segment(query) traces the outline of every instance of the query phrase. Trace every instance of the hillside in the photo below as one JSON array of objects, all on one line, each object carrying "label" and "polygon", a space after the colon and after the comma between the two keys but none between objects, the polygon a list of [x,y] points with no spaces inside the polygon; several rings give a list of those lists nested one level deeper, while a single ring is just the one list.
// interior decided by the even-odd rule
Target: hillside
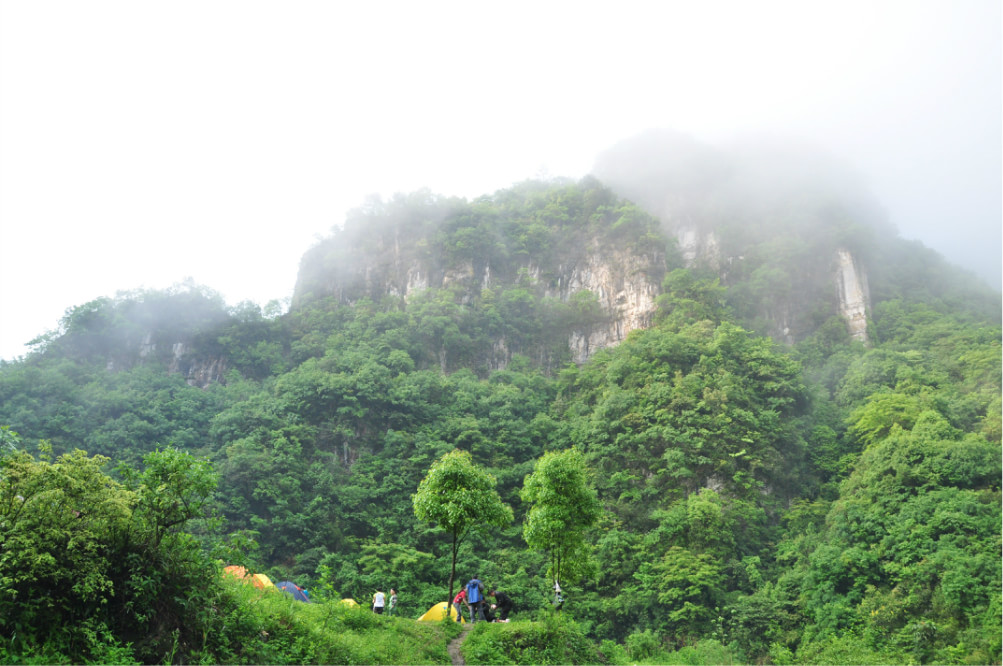
[{"label": "hillside", "polygon": [[[516,617],[543,620],[551,615],[553,554],[528,547],[522,532],[534,500],[522,488],[544,453],[577,449],[602,512],[561,575],[565,614],[611,663],[670,660],[793,663],[1000,663],[1000,298],[926,249],[898,238],[865,192],[827,177],[815,180],[748,182],[748,162],[673,139],[644,159],[613,160],[582,182],[527,182],[468,202],[421,192],[368,202],[304,255],[291,310],[284,315],[246,303],[232,309],[210,290],[190,283],[166,292],[137,292],[78,306],[25,360],[0,365],[0,419],[8,446],[0,482],[0,619],[10,655],[45,654],[43,615],[26,603],[84,566],[93,566],[94,589],[64,607],[60,648],[73,659],[98,658],[99,647],[154,636],[146,659],[170,641],[140,604],[121,604],[122,581],[101,563],[125,546],[95,546],[84,559],[63,558],[63,535],[38,546],[53,567],[33,569],[33,582],[12,574],[11,545],[33,537],[13,530],[21,496],[9,466],[31,452],[40,463],[78,448],[145,470],[167,446],[197,457],[219,482],[202,508],[219,519],[202,523],[203,514],[161,524],[183,544],[213,545],[215,556],[342,598],[368,599],[378,587],[400,590],[403,616],[415,618],[449,594],[450,544],[447,529],[417,520],[411,498],[435,462],[457,448],[494,481],[499,500],[512,508],[512,523],[469,531],[457,548],[457,577],[478,576],[517,599]],[[138,478],[109,464],[104,470],[144,498]],[[215,587],[210,568],[185,570],[189,584]]]}]

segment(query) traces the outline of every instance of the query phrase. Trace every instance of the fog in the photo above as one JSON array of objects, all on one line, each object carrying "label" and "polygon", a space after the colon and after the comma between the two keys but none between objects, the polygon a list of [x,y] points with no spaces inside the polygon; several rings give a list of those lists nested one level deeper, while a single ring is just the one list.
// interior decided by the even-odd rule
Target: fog
[{"label": "fog", "polygon": [[1003,18],[1000,3],[990,0],[871,2],[635,2],[379,3],[188,1],[155,3],[95,2],[5,2],[0,12],[0,359],[25,354],[24,343],[56,326],[65,309],[122,290],[165,287],[189,278],[221,293],[229,302],[282,300],[291,296],[300,256],[368,196],[420,189],[473,198],[534,176],[582,177],[608,147],[650,128],[672,128],[708,145],[733,145],[740,136],[776,135],[826,152],[857,175],[903,237],[918,239],[1000,288],[1003,203]]}]

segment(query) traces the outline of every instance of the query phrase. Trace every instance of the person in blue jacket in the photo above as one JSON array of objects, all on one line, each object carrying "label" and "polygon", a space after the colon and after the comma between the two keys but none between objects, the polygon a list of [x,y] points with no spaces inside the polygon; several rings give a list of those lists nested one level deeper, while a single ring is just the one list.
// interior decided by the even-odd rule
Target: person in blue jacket
[{"label": "person in blue jacket", "polygon": [[484,593],[484,586],[478,577],[474,577],[466,584],[467,598],[467,603],[470,609],[471,619],[471,623],[475,623],[479,620],[484,621],[484,606],[485,602]]}]

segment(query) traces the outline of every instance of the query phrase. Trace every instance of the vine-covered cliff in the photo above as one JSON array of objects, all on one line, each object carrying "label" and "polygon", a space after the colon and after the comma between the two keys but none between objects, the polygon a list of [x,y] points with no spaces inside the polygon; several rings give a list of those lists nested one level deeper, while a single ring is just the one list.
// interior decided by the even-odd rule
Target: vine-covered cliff
[{"label": "vine-covered cliff", "polygon": [[[573,360],[583,362],[595,351],[622,342],[631,331],[650,326],[672,244],[659,230],[657,221],[630,203],[619,199],[597,181],[589,178],[579,183],[527,183],[472,202],[437,198],[425,192],[396,197],[388,202],[375,201],[350,215],[344,226],[311,249],[303,258],[294,296],[294,309],[325,301],[346,305],[365,299],[398,308],[425,292],[445,293],[454,304],[466,305],[482,317],[479,345],[489,368],[503,367],[515,352],[548,361],[556,360],[551,333],[558,332]],[[511,315],[495,322],[501,307]]]},{"label": "vine-covered cliff", "polygon": [[[244,304],[229,309],[214,293],[194,286],[101,299],[70,310],[60,328],[23,361],[0,365],[0,455],[9,497],[27,496],[8,470],[51,479],[55,493],[70,487],[60,469],[86,473],[88,493],[64,501],[31,501],[40,521],[11,533],[22,514],[20,500],[0,508],[0,526],[41,553],[25,579],[24,558],[6,561],[0,620],[8,636],[27,632],[49,649],[51,599],[60,598],[60,627],[108,627],[108,642],[140,645],[147,659],[228,631],[124,607],[110,576],[98,604],[62,584],[79,570],[135,576],[114,549],[65,547],[78,533],[34,526],[109,527],[110,546],[121,546],[123,530],[85,509],[118,487],[91,474],[104,459],[50,458],[80,449],[121,462],[152,460],[149,518],[187,503],[192,480],[219,480],[212,505],[222,532],[213,553],[311,588],[318,604],[368,598],[379,584],[402,590],[402,615],[415,617],[446,596],[443,530],[417,520],[411,498],[435,462],[457,449],[495,478],[500,499],[512,507],[512,525],[472,532],[457,553],[457,571],[474,572],[522,602],[520,619],[550,612],[549,558],[522,538],[531,513],[525,479],[547,452],[577,449],[602,510],[576,560],[564,610],[614,663],[695,661],[669,652],[703,646],[712,663],[993,663],[1000,651],[1000,570],[993,556],[1000,549],[1000,302],[921,246],[900,241],[842,198],[796,186],[767,200],[714,189],[728,170],[701,172],[698,159],[664,179],[667,207],[655,218],[591,177],[578,182],[525,183],[470,202],[420,193],[369,203],[305,255],[290,312]],[[178,562],[195,578],[170,596],[201,618],[219,618],[218,569],[184,564],[198,542],[174,531],[179,549],[151,562]],[[188,458],[166,446],[205,456],[195,476],[176,466]],[[15,448],[37,440],[38,466]],[[172,488],[184,492],[181,503],[161,501]]]}]

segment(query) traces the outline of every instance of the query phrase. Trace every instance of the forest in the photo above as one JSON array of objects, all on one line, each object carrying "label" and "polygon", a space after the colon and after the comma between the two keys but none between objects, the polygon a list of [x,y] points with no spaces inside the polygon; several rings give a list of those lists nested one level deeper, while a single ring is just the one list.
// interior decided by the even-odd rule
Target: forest
[{"label": "forest", "polygon": [[[704,226],[716,226],[741,258],[726,270],[688,259],[654,212],[590,176],[580,181],[529,181],[471,201],[421,192],[368,202],[304,256],[293,306],[228,305],[211,288],[187,282],[170,289],[125,292],[70,308],[56,331],[38,337],[29,356],[0,365],[0,663],[449,663],[444,647],[456,627],[411,623],[475,575],[516,600],[512,624],[479,628],[465,645],[468,663],[997,664],[1001,662],[1001,308],[999,295],[917,243],[904,242],[863,208],[837,205],[824,195],[760,203],[742,215],[693,205]],[[649,325],[575,363],[568,338],[607,323],[610,316],[593,290],[560,298],[561,269],[590,245],[646,257],[643,270],[658,289]],[[826,250],[856,248],[871,268],[866,341],[852,338],[817,267]],[[314,604],[256,604],[253,592],[219,574],[230,564],[309,588]],[[395,245],[432,276],[419,290],[388,290],[372,275],[396,271],[387,248]],[[336,603],[349,597],[366,606],[376,589],[400,593],[399,618],[349,612]],[[777,336],[778,313],[790,311],[795,340]],[[555,609],[555,580],[564,602]]]}]

